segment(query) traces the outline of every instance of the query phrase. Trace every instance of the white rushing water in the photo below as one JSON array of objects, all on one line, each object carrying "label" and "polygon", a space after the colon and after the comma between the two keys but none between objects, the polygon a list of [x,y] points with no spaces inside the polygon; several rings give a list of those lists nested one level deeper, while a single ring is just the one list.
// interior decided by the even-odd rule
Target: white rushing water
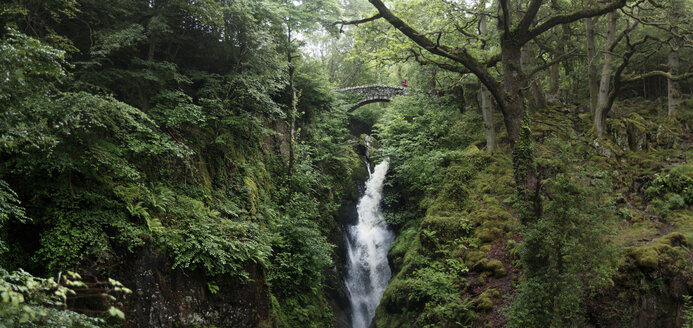
[{"label": "white rushing water", "polygon": [[366,184],[366,189],[357,206],[358,218],[357,224],[348,227],[347,250],[347,274],[345,281],[349,294],[352,311],[352,328],[367,328],[375,315],[375,310],[391,277],[391,273],[387,259],[387,254],[395,235],[389,230],[383,218],[380,208],[383,185],[388,168],[388,161],[383,161],[374,168]]}]

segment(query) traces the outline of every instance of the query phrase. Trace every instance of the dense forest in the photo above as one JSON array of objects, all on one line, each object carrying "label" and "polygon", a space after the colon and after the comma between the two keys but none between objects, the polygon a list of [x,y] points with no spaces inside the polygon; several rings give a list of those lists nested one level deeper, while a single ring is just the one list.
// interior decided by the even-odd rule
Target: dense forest
[{"label": "dense forest", "polygon": [[0,327],[693,327],[693,0],[130,0],[2,0],[0,8]]}]

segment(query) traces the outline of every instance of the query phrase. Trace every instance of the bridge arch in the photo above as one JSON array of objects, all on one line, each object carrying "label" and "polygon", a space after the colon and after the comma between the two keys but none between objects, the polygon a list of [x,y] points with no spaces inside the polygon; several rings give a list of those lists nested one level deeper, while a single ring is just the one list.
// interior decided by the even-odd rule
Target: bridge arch
[{"label": "bridge arch", "polygon": [[407,88],[397,86],[379,85],[367,85],[365,86],[360,86],[338,89],[335,91],[342,93],[359,95],[360,97],[356,104],[355,104],[348,109],[349,113],[364,105],[377,102],[389,102],[394,96],[408,95],[408,91]]}]

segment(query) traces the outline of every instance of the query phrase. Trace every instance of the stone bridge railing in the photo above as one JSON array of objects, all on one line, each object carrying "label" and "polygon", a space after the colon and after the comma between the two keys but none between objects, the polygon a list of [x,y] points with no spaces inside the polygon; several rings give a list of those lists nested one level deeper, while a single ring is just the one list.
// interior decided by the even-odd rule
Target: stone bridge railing
[{"label": "stone bridge railing", "polygon": [[347,111],[350,112],[366,104],[377,102],[389,102],[393,97],[398,96],[408,95],[410,91],[406,88],[397,86],[379,85],[369,85],[367,86],[360,86],[338,89],[336,91],[344,93],[349,93],[359,95],[361,96],[360,100]]}]

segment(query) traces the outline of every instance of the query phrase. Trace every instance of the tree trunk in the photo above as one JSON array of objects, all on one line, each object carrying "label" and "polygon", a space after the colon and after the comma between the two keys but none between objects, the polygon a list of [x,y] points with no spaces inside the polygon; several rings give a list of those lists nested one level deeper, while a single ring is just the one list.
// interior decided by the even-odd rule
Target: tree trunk
[{"label": "tree trunk", "polygon": [[[546,100],[543,88],[538,84],[537,79],[532,79],[529,81],[529,94],[530,108],[533,109],[543,108],[546,107]],[[532,48],[530,44],[528,43],[522,47],[521,54],[521,62],[523,70],[528,73],[533,71],[536,67],[536,57]]]},{"label": "tree trunk", "polygon": [[[679,83],[671,78],[668,78],[668,118],[675,118],[677,114],[680,104],[680,100],[681,96],[680,92]],[[678,50],[672,49],[669,54],[668,59],[669,73],[674,76],[679,74],[679,55]]]},{"label": "tree trunk", "polygon": [[[549,93],[555,96],[558,96],[560,73],[560,64],[558,62],[551,66],[549,76]],[[569,31],[567,28],[567,24],[561,24],[562,29],[563,37],[558,39],[556,48],[560,53],[564,53],[564,44],[566,40],[568,40],[569,35]],[[557,0],[551,0],[551,8],[557,12],[559,12],[561,8],[560,7]],[[554,60],[560,55],[556,53],[553,53],[552,56]]]},{"label": "tree trunk", "polygon": [[549,93],[553,95],[557,95],[559,90],[560,68],[559,63],[555,63],[557,64],[552,65],[550,70],[549,89]]},{"label": "tree trunk", "polygon": [[433,67],[432,66],[430,67],[431,71],[430,70],[431,74],[429,81],[429,84],[428,89],[429,87],[429,92],[433,92],[436,88],[437,84],[436,78],[437,74],[437,70]]},{"label": "tree trunk", "polygon": [[[486,86],[481,82],[480,93],[480,105],[485,127],[486,143],[487,151],[492,152],[496,147],[496,134],[493,119],[491,96]],[[483,36],[487,36],[487,25],[486,16],[480,16],[479,29],[479,34]],[[479,6],[481,12],[485,9],[485,1],[481,0]],[[486,49],[486,45],[484,42],[481,47],[482,49]]]},{"label": "tree trunk", "polygon": [[610,49],[616,38],[616,12],[614,11],[608,14],[608,20],[607,41],[603,64],[599,89],[599,96],[594,117],[594,125],[597,136],[602,137],[606,130],[606,119],[609,109],[609,96],[612,73],[611,64],[612,66],[613,56]]},{"label": "tree trunk", "polygon": [[295,68],[292,62],[293,55],[291,49],[291,29],[288,27],[287,38],[288,42],[287,47],[287,55],[289,75],[289,87],[291,94],[290,119],[289,156],[288,174],[291,175],[293,171],[295,160],[295,137],[297,109],[297,102],[298,102],[296,89],[294,83],[294,78]]},{"label": "tree trunk", "polygon": [[522,70],[521,55],[521,49],[511,35],[504,35],[501,45],[501,51],[504,87],[507,92],[507,97],[503,100],[504,119],[508,135],[511,141],[512,151],[513,170],[519,196],[521,200],[520,205],[520,216],[522,221],[526,223],[538,219],[541,215],[541,200],[539,195],[540,185],[534,160],[532,135],[531,134],[529,117],[524,104],[526,97],[525,90],[528,90],[528,81]]},{"label": "tree trunk", "polygon": [[504,111],[504,121],[507,131],[513,147],[519,136],[521,123],[524,115],[524,109],[525,90],[527,90],[528,82],[522,70],[521,59],[521,50],[511,36],[506,36],[502,42],[501,51],[501,56],[503,71],[503,85],[507,95],[500,103]]},{"label": "tree trunk", "polygon": [[599,82],[597,76],[597,68],[596,61],[597,59],[595,51],[594,26],[596,18],[585,18],[585,31],[587,47],[588,71],[589,101],[589,107],[591,116],[594,118],[598,102],[599,92]]},{"label": "tree trunk", "polygon": [[[573,67],[572,62],[568,60],[564,60],[562,63],[564,68],[565,76],[570,82],[573,89],[576,89],[578,84],[577,79],[573,75]],[[563,38],[560,42],[560,48],[562,52],[566,50],[566,45],[571,39],[571,32],[570,28],[568,24],[563,24],[562,27]],[[573,99],[568,99],[571,101]],[[559,88],[560,90],[560,83]]]},{"label": "tree trunk", "polygon": [[496,141],[496,136],[495,129],[493,121],[492,104],[489,92],[485,85],[481,84],[480,91],[482,117],[483,116],[485,130],[487,151],[490,152],[494,150],[497,146]]}]

